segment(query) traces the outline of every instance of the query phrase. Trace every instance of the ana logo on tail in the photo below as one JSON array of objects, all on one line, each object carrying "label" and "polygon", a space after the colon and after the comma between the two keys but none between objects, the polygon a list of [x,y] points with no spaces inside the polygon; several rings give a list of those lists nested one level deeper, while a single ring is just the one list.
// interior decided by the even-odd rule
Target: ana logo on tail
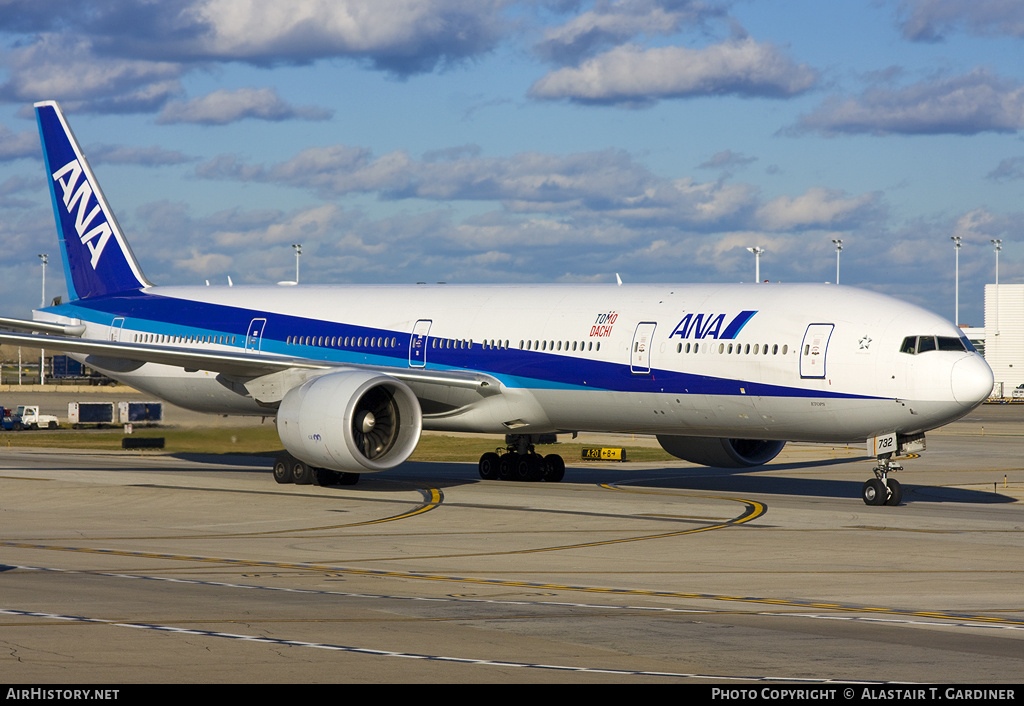
[{"label": "ana logo on tail", "polygon": [[52,100],[35,103],[48,183],[70,300],[76,300],[102,296],[152,286],[145,278],[121,232],[113,212],[57,103]]},{"label": "ana logo on tail", "polygon": [[[87,179],[82,178],[84,172],[78,160],[74,159],[52,174],[52,178],[63,189],[63,202],[69,215],[74,213],[76,231],[82,243],[87,246],[91,256],[90,261],[91,266],[95,270],[105,247],[112,234],[112,228],[103,215],[99,203],[94,197],[92,188]],[[93,222],[99,215],[100,221],[93,227]],[[88,211],[90,200],[96,205]],[[77,212],[74,211],[77,203]]]}]

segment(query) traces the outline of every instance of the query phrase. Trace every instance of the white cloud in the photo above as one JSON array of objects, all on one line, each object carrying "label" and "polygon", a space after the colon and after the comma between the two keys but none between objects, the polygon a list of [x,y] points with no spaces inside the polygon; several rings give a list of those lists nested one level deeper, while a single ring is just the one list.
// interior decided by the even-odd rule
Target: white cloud
[{"label": "white cloud", "polygon": [[698,165],[698,168],[705,169],[729,169],[738,167],[742,167],[757,161],[757,157],[751,157],[729,150],[725,150],[716,153],[710,158],[704,162]]},{"label": "white cloud", "polygon": [[803,194],[794,198],[784,196],[773,200],[758,208],[755,216],[759,226],[766,229],[780,231],[810,228],[841,228],[853,220],[862,221],[879,208],[877,194],[866,194],[853,198],[846,197],[839,192],[819,187],[811,187]]},{"label": "white cloud", "polygon": [[506,158],[482,158],[474,151],[454,151],[450,160],[417,161],[401,150],[376,158],[366,149],[337,145],[305,150],[294,158],[272,166],[244,165],[231,156],[220,156],[196,168],[199,177],[280,184],[313,191],[323,198],[333,199],[354,194],[375,194],[387,200],[414,199],[441,202],[493,202],[512,214],[542,216],[528,233],[537,233],[537,223],[563,223],[565,218],[602,219],[633,229],[664,225],[702,230],[746,227],[769,231],[848,227],[878,218],[881,211],[880,196],[874,193],[853,197],[817,186],[796,197],[782,197],[762,204],[753,185],[722,180],[700,182],[688,177],[671,179],[656,175],[623,151],[609,150],[560,156],[526,152]]},{"label": "white cloud", "polygon": [[[321,59],[350,58],[401,76],[432,70],[492,51],[508,29],[502,15],[507,0],[340,0],[292,0],[286,4],[256,0],[179,0],[175,2],[106,2],[90,0],[40,3],[36,0],[3,0],[0,4],[0,30],[16,37],[6,57],[7,81],[0,86],[0,101],[25,102],[54,98],[77,112],[129,113],[158,111],[182,90],[178,79],[192,69],[207,68],[215,62],[244,62],[263,67],[281,64],[307,64]],[[164,117],[171,120],[226,121],[210,98],[177,105]],[[246,106],[242,115],[281,120],[282,106],[265,101]],[[326,115],[317,108],[283,109],[286,116],[320,120]]]},{"label": "white cloud", "polygon": [[1001,160],[997,167],[986,175],[987,179],[998,181],[1011,180],[1019,180],[1024,179],[1024,157],[1017,156]]},{"label": "white cloud", "polygon": [[618,47],[586,61],[578,67],[560,69],[544,76],[531,87],[530,96],[540,99],[569,99],[582,102],[644,104],[662,99],[729,94],[747,97],[789,97],[808,91],[817,81],[817,73],[805,64],[797,64],[772,45],[757,43],[750,39],[731,40],[702,49],[671,47],[647,49],[632,45]]},{"label": "white cloud", "polygon": [[905,38],[918,41],[939,41],[949,32],[963,25],[969,32],[979,35],[1005,35],[1024,38],[1024,5],[1015,0],[903,0],[899,11],[903,17],[900,24]]},{"label": "white cloud", "polygon": [[176,259],[174,263],[176,267],[204,276],[219,275],[229,268],[232,262],[232,257],[223,254],[213,253],[201,253],[192,248],[189,257]]},{"label": "white cloud", "polygon": [[1024,128],[1024,84],[997,77],[987,69],[976,69],[965,75],[925,81],[899,89],[873,88],[854,98],[833,98],[826,101],[815,111],[802,117],[793,132],[818,131],[828,134],[844,133],[891,134],[975,134],[983,132],[1013,132]]},{"label": "white cloud", "polygon": [[9,80],[0,87],[0,99],[17,102],[32,102],[45,99],[60,99],[68,111],[131,112],[155,109],[181,90],[178,79],[182,73],[181,66],[169,62],[137,60],[95,55],[88,40],[50,34],[41,36],[29,46],[12,50],[9,54]]},{"label": "white cloud", "polygon": [[470,4],[457,0],[295,0],[285,3],[263,2],[256,0],[205,0],[192,4],[186,13],[203,31],[184,47],[195,58],[205,57],[258,63],[286,61],[303,62],[321,58],[345,56],[368,59],[379,67],[402,73],[430,70],[439,63],[456,60],[490,50],[498,39],[502,23],[498,14],[504,3],[499,0],[477,0]]},{"label": "white cloud", "polygon": [[543,58],[563,64],[573,64],[596,51],[619,44],[637,35],[667,35],[677,32],[684,23],[696,24],[711,16],[721,14],[721,10],[710,4],[696,0],[669,1],[657,0],[618,0],[610,3],[598,3],[591,9],[573,17],[563,25],[546,30],[542,41],[537,44],[536,50]]},{"label": "white cloud", "polygon": [[196,160],[179,151],[167,150],[156,146],[145,148],[101,144],[103,145],[90,145],[86,149],[90,163],[95,164],[105,163],[112,164],[131,164],[147,166],[160,166],[185,163]]},{"label": "white cloud", "polygon": [[608,150],[560,156],[526,152],[507,158],[483,158],[475,154],[443,161],[417,161],[401,150],[375,158],[368,150],[340,145],[305,150],[289,161],[267,167],[241,164],[232,156],[220,156],[196,168],[199,177],[276,183],[313,190],[326,199],[359,193],[375,193],[386,199],[422,199],[434,201],[495,201],[514,213],[596,213],[626,221],[686,223],[703,226],[745,216],[755,205],[753,187],[719,182],[699,183],[689,179],[672,180],[657,176],[622,151]]},{"label": "white cloud", "polygon": [[41,156],[41,151],[38,134],[38,130],[27,130],[19,133],[15,133],[5,126],[0,124],[0,162],[29,157]]},{"label": "white cloud", "polygon": [[247,118],[274,121],[295,119],[312,120],[325,120],[331,117],[331,111],[312,107],[293,107],[282,100],[274,89],[241,88],[233,91],[221,90],[187,101],[172,101],[165,106],[157,122],[164,123],[190,123],[222,125]]}]

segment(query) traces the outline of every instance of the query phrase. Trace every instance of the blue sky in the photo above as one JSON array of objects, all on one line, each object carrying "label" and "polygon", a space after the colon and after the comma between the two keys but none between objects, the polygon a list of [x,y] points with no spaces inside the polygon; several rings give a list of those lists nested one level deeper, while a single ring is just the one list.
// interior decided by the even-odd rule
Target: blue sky
[{"label": "blue sky", "polygon": [[[514,282],[612,282],[618,272],[626,282],[740,282],[755,276],[750,246],[762,246],[761,278],[786,282],[835,280],[835,238],[842,239],[841,282],[892,294],[954,318],[954,235],[960,236],[960,322],[982,325],[982,287],[996,276],[992,238],[1002,239],[1000,282],[1021,282],[1024,274],[1019,236],[1024,228],[1024,3],[1001,0],[787,0],[604,0],[292,0],[283,3],[234,0],[0,0],[0,265],[7,314],[25,316],[40,300],[40,252],[59,257],[31,103],[49,98],[60,101],[148,277],[157,284],[265,283],[294,278],[293,243],[303,243],[303,283]],[[47,298],[63,293],[57,266],[48,269]]]}]

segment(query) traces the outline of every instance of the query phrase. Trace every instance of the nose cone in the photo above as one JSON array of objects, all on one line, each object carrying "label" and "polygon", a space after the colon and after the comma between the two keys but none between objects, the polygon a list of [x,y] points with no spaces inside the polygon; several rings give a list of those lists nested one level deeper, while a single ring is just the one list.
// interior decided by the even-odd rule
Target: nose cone
[{"label": "nose cone", "polygon": [[981,403],[991,395],[994,385],[994,377],[991,369],[980,355],[971,355],[957,361],[954,365],[951,372],[951,384],[953,397],[960,404],[971,409]]}]

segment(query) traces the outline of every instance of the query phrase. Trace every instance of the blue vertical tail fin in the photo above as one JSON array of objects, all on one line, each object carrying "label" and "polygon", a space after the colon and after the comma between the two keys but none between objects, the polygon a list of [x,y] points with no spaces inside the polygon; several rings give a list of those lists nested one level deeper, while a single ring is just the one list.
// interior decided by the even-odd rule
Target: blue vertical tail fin
[{"label": "blue vertical tail fin", "polygon": [[34,104],[37,118],[69,295],[72,300],[83,299],[152,286],[144,276],[58,104],[54,100]]}]

